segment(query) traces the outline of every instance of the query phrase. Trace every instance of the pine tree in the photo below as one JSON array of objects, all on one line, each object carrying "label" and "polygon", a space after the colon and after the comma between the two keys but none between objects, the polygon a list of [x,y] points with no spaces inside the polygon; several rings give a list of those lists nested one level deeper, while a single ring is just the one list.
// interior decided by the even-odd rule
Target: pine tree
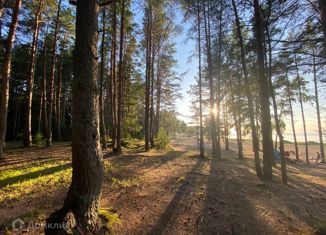
[{"label": "pine tree", "polygon": [[2,156],[5,144],[5,140],[7,127],[8,103],[9,99],[9,84],[11,69],[12,51],[16,33],[16,31],[18,24],[18,20],[19,12],[21,5],[22,0],[16,0],[13,10],[11,22],[7,38],[3,46],[4,48],[4,53],[2,66],[1,91],[0,117],[0,157]]}]

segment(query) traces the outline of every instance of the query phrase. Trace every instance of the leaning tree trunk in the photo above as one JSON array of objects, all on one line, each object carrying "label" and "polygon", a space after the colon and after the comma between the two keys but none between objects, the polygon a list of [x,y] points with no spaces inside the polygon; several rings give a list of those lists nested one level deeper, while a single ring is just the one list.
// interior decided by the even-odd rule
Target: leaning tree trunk
[{"label": "leaning tree trunk", "polygon": [[14,43],[16,31],[18,24],[18,20],[19,10],[21,6],[21,0],[16,0],[15,5],[13,11],[12,18],[9,30],[7,39],[4,43],[4,51],[2,67],[1,90],[0,118],[0,157],[1,157],[4,149],[6,133],[7,123],[8,106],[9,98],[9,82],[11,70],[11,65],[12,51]]},{"label": "leaning tree trunk", "polygon": [[34,28],[32,43],[30,50],[30,55],[27,80],[27,88],[26,103],[25,120],[25,124],[23,142],[25,147],[30,147],[32,142],[32,119],[31,121],[32,117],[31,118],[32,112],[32,101],[33,93],[34,81],[35,65],[36,59],[37,47],[39,32],[39,25],[45,0],[40,0],[39,5],[36,11],[33,28]]},{"label": "leaning tree trunk", "polygon": [[52,117],[54,102],[54,84],[55,74],[56,54],[56,48],[59,29],[59,23],[61,11],[61,6],[62,0],[59,0],[56,18],[55,22],[55,26],[53,42],[52,46],[51,65],[50,74],[49,93],[47,110],[48,112],[47,116],[48,120],[48,124],[46,134],[46,141],[48,147],[52,144]]},{"label": "leaning tree trunk", "polygon": [[200,126],[199,132],[200,136],[200,157],[204,158],[204,147],[203,128],[203,121],[202,102],[202,82],[201,55],[201,24],[200,9],[200,5],[198,0],[197,1],[197,21],[198,41],[198,47],[199,63],[198,67],[199,71],[199,106]]},{"label": "leaning tree trunk", "polygon": [[244,87],[248,102],[248,107],[250,122],[252,138],[253,149],[255,162],[255,166],[257,175],[260,179],[262,177],[262,173],[260,164],[259,151],[259,140],[257,134],[257,130],[255,122],[254,114],[253,99],[250,89],[246,60],[245,55],[244,45],[242,35],[239,17],[235,0],[232,0],[232,3],[235,15],[236,27],[237,25],[238,43],[240,48],[241,54],[241,61],[244,78]]},{"label": "leaning tree trunk", "polygon": [[315,50],[313,50],[313,66],[314,82],[315,98],[317,115],[318,127],[319,138],[320,144],[320,150],[322,162],[325,162],[325,153],[324,149],[323,136],[321,123],[320,110],[319,100],[318,87],[317,77],[316,66]]},{"label": "leaning tree trunk", "polygon": [[[76,18],[76,35],[74,61],[73,102],[73,116],[72,141],[72,161],[73,173],[72,180],[67,197],[62,208],[51,215],[47,220],[47,224],[60,223],[64,220],[68,212],[72,212],[75,220],[74,234],[98,234],[99,224],[98,213],[104,169],[102,159],[102,152],[100,144],[99,123],[98,84],[98,70],[97,53],[98,31],[98,19],[99,5],[97,0],[78,0]],[[59,230],[48,225],[45,230],[45,234],[59,234]]]},{"label": "leaning tree trunk", "polygon": [[272,171],[272,164],[273,150],[272,133],[271,116],[270,112],[269,91],[269,86],[268,79],[265,74],[264,55],[264,48],[263,44],[264,40],[263,31],[263,20],[260,6],[258,0],[254,0],[254,13],[255,25],[256,41],[257,59],[257,63],[259,80],[259,93],[261,108],[261,124],[263,144],[263,174],[265,180],[272,180],[273,176]]}]

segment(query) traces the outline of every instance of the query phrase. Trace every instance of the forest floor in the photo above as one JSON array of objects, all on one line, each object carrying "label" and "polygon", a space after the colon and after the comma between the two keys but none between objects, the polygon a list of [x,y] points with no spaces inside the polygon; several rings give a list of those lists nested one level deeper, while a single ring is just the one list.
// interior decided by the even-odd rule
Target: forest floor
[{"label": "forest floor", "polygon": [[[242,234],[326,234],[326,164],[306,163],[298,161],[288,161],[288,186],[282,185],[280,175],[280,165],[274,166],[274,182],[262,182],[255,175],[253,160],[251,154],[246,154],[244,160],[239,160],[235,151],[223,151],[222,160],[217,160],[208,154],[204,159],[199,158],[196,149],[196,142],[190,138],[179,138],[172,142],[172,150],[164,152],[151,151],[147,153],[139,152],[137,148],[125,151],[122,155],[104,154],[106,171],[101,203],[101,213],[112,219],[108,224],[113,234]],[[48,148],[18,149],[8,150],[4,159],[0,163],[0,234],[11,234],[10,227],[13,220],[19,218],[27,224],[42,224],[47,215],[62,205],[70,182],[71,170],[71,149],[68,143],[60,143]],[[24,228],[15,234],[43,234],[41,226],[37,228]]]}]

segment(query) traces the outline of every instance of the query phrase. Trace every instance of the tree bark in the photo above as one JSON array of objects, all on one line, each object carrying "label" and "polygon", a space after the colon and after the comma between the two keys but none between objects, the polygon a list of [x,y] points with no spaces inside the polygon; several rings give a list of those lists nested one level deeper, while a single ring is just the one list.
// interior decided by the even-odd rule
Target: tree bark
[{"label": "tree bark", "polygon": [[295,62],[297,77],[297,83],[299,94],[299,101],[301,110],[301,114],[303,123],[304,136],[305,142],[305,151],[306,163],[309,163],[309,156],[307,134],[306,127],[305,116],[303,106],[302,88],[299,73],[299,69],[298,67],[296,55],[295,56]]},{"label": "tree bark", "polygon": [[200,119],[200,131],[199,129],[200,135],[200,157],[204,158],[204,147],[203,128],[203,121],[202,102],[202,77],[201,58],[201,26],[200,7],[199,0],[197,0],[197,22],[198,42],[198,50],[199,62],[198,67],[199,73],[198,71],[199,81],[199,103],[200,115],[199,113]]},{"label": "tree bark", "polygon": [[100,125],[100,131],[102,146],[103,149],[106,149],[106,130],[105,126],[104,109],[104,103],[103,90],[104,82],[105,62],[105,45],[106,25],[106,10],[104,7],[102,10],[102,30],[101,49],[101,66],[99,84],[99,97]]},{"label": "tree bark", "polygon": [[210,21],[209,16],[210,12],[209,5],[206,14],[206,8],[204,0],[203,1],[202,3],[203,5],[204,21],[206,41],[207,60],[208,68],[209,92],[210,112],[210,129],[211,133],[212,145],[213,156],[220,157],[218,154],[220,153],[217,150],[217,142],[216,123],[216,119],[214,111],[214,106],[215,91],[214,93],[215,88],[212,75],[212,62],[211,47],[210,26]]},{"label": "tree bark", "polygon": [[[281,164],[282,182],[287,185],[287,175],[286,166],[285,151],[283,134],[281,130],[280,122],[280,118],[278,114],[278,112],[276,100],[275,93],[272,81],[272,50],[268,24],[266,27],[267,38],[268,40],[268,47],[269,63],[268,67],[269,69],[268,74],[268,78],[270,87],[270,91],[272,99],[273,108],[275,121],[276,131],[279,137],[280,151]],[[274,154],[273,156],[272,155],[274,161]]]},{"label": "tree bark", "polygon": [[47,146],[50,146],[52,143],[52,116],[54,105],[54,86],[55,74],[56,54],[57,38],[58,36],[61,10],[61,6],[62,0],[59,0],[56,18],[55,23],[54,35],[52,47],[51,62],[50,76],[49,93],[47,109],[48,113],[47,115],[48,121],[47,125],[48,123],[46,134],[47,134],[46,139]]},{"label": "tree bark", "polygon": [[112,39],[111,60],[111,74],[112,94],[112,122],[113,120],[112,127],[112,150],[116,150],[117,134],[117,89],[116,68],[116,58],[117,44],[116,40],[117,24],[117,9],[115,1],[113,4],[113,23],[112,30],[113,28]]},{"label": "tree bark", "polygon": [[157,134],[160,128],[160,114],[161,96],[161,75],[160,70],[161,72],[160,61],[160,48],[158,49],[157,58],[157,71],[156,88],[156,112],[155,129],[155,135]]},{"label": "tree bark", "polygon": [[62,91],[62,66],[64,53],[65,41],[66,39],[64,38],[62,42],[61,54],[59,59],[57,75],[57,80],[58,78],[57,85],[56,104],[57,111],[56,114],[56,118],[57,136],[58,140],[60,141],[62,140],[61,127],[61,121],[62,111],[61,107]]},{"label": "tree bark", "polygon": [[223,7],[223,0],[220,0],[219,22],[218,30],[219,30],[218,48],[218,52],[217,77],[217,92],[216,103],[217,113],[216,117],[217,123],[216,121],[217,131],[217,154],[220,159],[221,155],[221,123],[220,119],[221,110],[220,112],[221,94],[221,73],[222,53],[222,45],[223,41],[222,36],[222,27]]},{"label": "tree bark", "polygon": [[227,116],[228,112],[225,102],[223,105],[223,115],[224,129],[225,145],[225,150],[229,151],[230,150],[229,143],[229,133],[228,118]]},{"label": "tree bark", "polygon": [[154,114],[155,116],[154,109],[154,71],[155,52],[155,46],[157,46],[153,43],[152,47],[151,66],[151,75],[150,94],[150,126],[149,124],[150,130],[150,143],[151,147],[155,147],[154,138],[154,130],[153,132],[154,126]]},{"label": "tree bark", "polygon": [[325,153],[323,139],[323,134],[321,122],[320,111],[319,99],[318,88],[317,76],[316,65],[315,51],[313,48],[313,69],[314,81],[315,99],[317,115],[318,129],[319,138],[320,146],[321,159],[324,164],[325,162]]},{"label": "tree bark", "polygon": [[48,128],[47,107],[47,88],[46,90],[47,84],[47,43],[48,29],[48,25],[44,36],[44,37],[42,53],[42,61],[43,75],[41,83],[41,94],[42,106],[40,107],[40,111],[42,116],[43,124],[43,129],[46,136],[48,135],[47,132]]},{"label": "tree bark", "polygon": [[[98,215],[99,203],[101,195],[101,189],[103,180],[104,170],[102,159],[102,152],[100,144],[99,122],[98,85],[98,66],[97,57],[98,29],[98,19],[99,5],[97,0],[78,0],[77,4],[76,23],[76,37],[74,57],[73,103],[73,116],[72,141],[72,161],[73,173],[72,180],[67,197],[62,208],[51,215],[47,220],[47,225],[58,223],[62,223],[68,212],[72,212],[76,222],[74,229],[74,233],[79,234],[98,234],[99,226]],[[58,229],[48,225],[45,230],[45,235],[54,234],[63,234]]]},{"label": "tree bark", "polygon": [[245,92],[247,96],[248,104],[248,108],[250,119],[251,130],[253,147],[255,162],[256,173],[259,178],[263,177],[262,176],[262,173],[260,165],[259,150],[259,143],[255,121],[254,115],[253,98],[250,90],[248,74],[247,67],[247,63],[246,63],[244,46],[241,29],[240,22],[236,5],[235,0],[232,0],[232,3],[234,11],[237,30],[238,36],[238,41],[241,53],[241,61],[244,79]]},{"label": "tree bark", "polygon": [[8,101],[9,103],[9,84],[11,69],[12,50],[13,48],[18,22],[19,11],[21,6],[21,0],[16,0],[12,15],[11,23],[9,29],[8,36],[4,44],[4,51],[2,68],[1,89],[1,94],[0,117],[0,157],[2,156],[5,144],[6,131],[7,127]]},{"label": "tree bark", "polygon": [[117,132],[117,145],[116,152],[120,153],[121,152],[122,152],[121,144],[122,134],[122,130],[123,102],[123,87],[124,81],[123,83],[124,77],[123,69],[124,59],[124,54],[123,56],[124,50],[124,44],[125,24],[124,20],[125,21],[124,17],[125,13],[125,0],[122,0],[121,7],[121,16],[120,20],[121,24],[120,31],[120,42],[119,63],[119,72],[118,93],[118,105]]},{"label": "tree bark", "polygon": [[271,116],[270,112],[269,91],[269,86],[268,79],[265,74],[264,55],[264,48],[263,44],[264,40],[263,29],[263,20],[260,6],[258,0],[254,0],[254,13],[255,25],[256,41],[257,59],[257,63],[259,80],[259,93],[261,108],[261,124],[263,144],[263,174],[265,180],[272,180],[273,176],[272,171],[272,162],[273,152],[272,133]]},{"label": "tree bark", "polygon": [[34,83],[35,64],[36,60],[37,47],[39,32],[39,25],[45,1],[46,0],[40,0],[39,3],[38,7],[36,11],[35,16],[33,28],[33,37],[31,46],[30,51],[30,56],[28,69],[27,76],[27,87],[26,100],[25,123],[24,134],[23,139],[23,143],[25,147],[30,147],[32,143],[32,125],[31,121],[32,117],[32,102]]},{"label": "tree bark", "polygon": [[296,136],[296,132],[294,120],[294,116],[292,102],[292,98],[290,88],[290,83],[288,77],[287,71],[286,70],[287,87],[287,96],[290,108],[291,123],[293,135],[294,142],[295,148],[296,159],[299,160],[299,156],[298,145]]},{"label": "tree bark", "polygon": [[145,151],[149,151],[150,137],[150,89],[151,81],[150,83],[151,77],[151,64],[152,42],[152,4],[150,0],[148,3],[149,4],[147,8],[147,15],[146,36],[146,70],[145,97],[145,121],[144,125],[145,145]]},{"label": "tree bark", "polygon": [[[238,150],[238,157],[239,159],[243,159],[242,143],[241,136],[241,130],[237,115],[236,111],[234,109],[232,112],[234,120],[234,123],[236,131],[237,144]],[[234,96],[232,94],[231,101],[233,107],[235,104],[234,100]]]}]

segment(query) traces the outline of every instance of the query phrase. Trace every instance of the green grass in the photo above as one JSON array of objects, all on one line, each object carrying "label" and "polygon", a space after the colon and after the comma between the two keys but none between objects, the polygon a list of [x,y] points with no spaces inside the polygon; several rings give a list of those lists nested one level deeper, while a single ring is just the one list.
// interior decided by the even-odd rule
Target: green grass
[{"label": "green grass", "polygon": [[65,161],[64,160],[60,161],[55,161],[44,163],[37,163],[23,168],[17,169],[3,170],[5,171],[0,172],[0,186],[5,186],[23,181],[27,179],[37,178],[37,177],[54,173],[57,171],[63,170],[70,167],[70,165],[69,161]]},{"label": "green grass", "polygon": [[39,164],[36,164],[32,166],[20,169],[14,170],[9,170],[1,172],[0,176],[1,178],[0,183],[1,187],[0,192],[0,204],[4,203],[8,201],[16,200],[24,198],[32,198],[37,197],[41,195],[50,195],[59,188],[68,187],[71,177],[71,166],[69,161],[59,161],[55,162]]},{"label": "green grass", "polygon": [[134,178],[122,179],[121,180],[114,177],[112,177],[111,180],[112,183],[111,184],[112,188],[126,188],[134,186],[139,185],[139,180],[138,178]]},{"label": "green grass", "polygon": [[180,176],[177,181],[179,183],[181,183],[185,181],[185,176]]},{"label": "green grass", "polygon": [[108,229],[112,229],[115,224],[122,224],[122,222],[117,213],[112,212],[112,208],[102,208],[100,209],[99,210],[99,215],[106,220],[106,226]]}]

